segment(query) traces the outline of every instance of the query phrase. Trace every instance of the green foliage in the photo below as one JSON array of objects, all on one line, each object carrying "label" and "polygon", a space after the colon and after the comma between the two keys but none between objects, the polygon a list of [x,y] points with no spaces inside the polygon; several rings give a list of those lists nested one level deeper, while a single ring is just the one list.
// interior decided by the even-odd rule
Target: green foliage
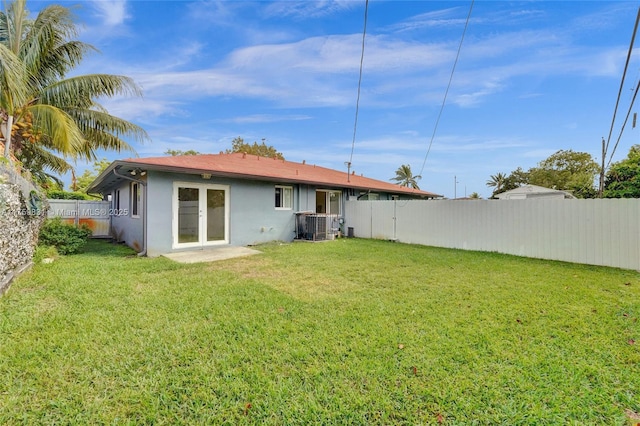
[{"label": "green foliage", "polygon": [[232,140],[232,148],[225,151],[227,153],[243,153],[255,155],[264,157],[275,158],[284,160],[283,154],[279,152],[272,146],[267,146],[263,140],[261,144],[257,144],[257,142],[252,143],[254,144],[245,143],[242,137],[238,137]]},{"label": "green foliage", "polygon": [[603,196],[605,198],[640,198],[640,145],[633,145],[630,150],[626,158],[611,165],[605,177]]},{"label": "green foliage", "polygon": [[186,150],[188,151],[176,150],[168,149],[165,152],[166,155],[176,156],[191,155],[200,155],[203,154],[199,152],[194,150]]},{"label": "green foliage", "polygon": [[491,197],[493,197],[497,194],[503,192],[507,177],[504,173],[498,173],[496,175],[491,175],[489,180],[486,181],[486,186],[495,188]]},{"label": "green foliage", "polygon": [[402,164],[396,171],[396,176],[390,179],[397,182],[400,186],[413,188],[414,189],[420,189],[417,181],[421,179],[421,175],[413,175],[410,165],[406,165]]},{"label": "green foliage", "polygon": [[98,100],[122,95],[141,95],[141,89],[127,76],[96,74],[67,76],[81,63],[86,52],[96,50],[93,46],[74,39],[78,32],[71,9],[58,5],[49,5],[41,9],[36,18],[32,20],[26,6],[26,0],[14,0],[5,3],[5,8],[0,13],[0,58],[2,65],[0,72],[0,122],[4,134],[11,135],[5,142],[5,158],[13,153],[31,173],[36,181],[46,189],[50,183],[59,183],[50,173],[59,174],[73,169],[67,160],[81,158],[95,161],[97,150],[134,150],[123,138],[128,137],[141,141],[148,139],[146,132],[138,126],[108,113]]},{"label": "green foliage", "polygon": [[573,195],[579,198],[592,198],[596,196],[596,191],[594,187],[594,181],[600,169],[598,165],[589,153],[583,152],[575,152],[571,150],[559,150],[533,168],[529,169],[529,184],[560,190],[572,191]]},{"label": "green foliage", "polygon": [[104,158],[103,159],[96,161],[93,166],[93,171],[89,170],[90,169],[85,170],[81,176],[75,179],[75,183],[72,183],[72,190],[75,192],[82,192],[86,193],[88,186],[112,163],[108,160]]},{"label": "green foliage", "polygon": [[45,246],[54,246],[61,255],[78,253],[84,247],[92,233],[90,229],[84,225],[79,227],[63,222],[61,218],[57,217],[52,219],[48,219],[41,228],[39,236],[39,244]]},{"label": "green foliage", "polygon": [[46,259],[58,259],[59,255],[58,251],[55,246],[38,245],[36,248],[33,259],[34,263],[39,263]]},{"label": "green foliage", "polygon": [[520,167],[519,167],[508,175],[502,173],[498,173],[495,175],[491,175],[489,180],[485,183],[489,187],[493,187],[494,189],[490,198],[495,199],[496,195],[519,187],[529,183],[529,172],[524,170]]},{"label": "green foliage", "polygon": [[48,199],[76,200],[88,200],[94,199],[85,193],[79,192],[72,192],[61,190],[47,190],[46,193]]},{"label": "green foliage", "polygon": [[[569,191],[578,198],[592,198],[596,196],[597,192],[594,186],[595,179],[600,168],[589,153],[583,152],[575,152],[571,150],[559,150],[527,171],[519,167],[508,175],[504,180],[500,191],[495,190],[492,197],[502,192],[514,189],[526,184],[531,184],[553,189]],[[490,179],[486,184],[489,186]]]}]

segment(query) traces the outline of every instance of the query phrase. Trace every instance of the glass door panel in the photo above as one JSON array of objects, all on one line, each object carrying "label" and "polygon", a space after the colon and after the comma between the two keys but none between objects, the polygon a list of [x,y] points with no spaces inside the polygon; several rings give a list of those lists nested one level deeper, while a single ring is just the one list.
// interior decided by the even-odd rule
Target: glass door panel
[{"label": "glass door panel", "polygon": [[334,215],[339,215],[340,213],[340,208],[341,192],[339,191],[333,191],[329,192],[329,206],[328,213]]},{"label": "glass door panel", "polygon": [[191,243],[199,241],[200,227],[199,194],[199,188],[178,187],[178,243]]},{"label": "glass door panel", "polygon": [[206,215],[207,221],[207,241],[224,241],[226,236],[225,227],[226,222],[225,217],[225,191],[216,189],[207,189],[207,211]]}]

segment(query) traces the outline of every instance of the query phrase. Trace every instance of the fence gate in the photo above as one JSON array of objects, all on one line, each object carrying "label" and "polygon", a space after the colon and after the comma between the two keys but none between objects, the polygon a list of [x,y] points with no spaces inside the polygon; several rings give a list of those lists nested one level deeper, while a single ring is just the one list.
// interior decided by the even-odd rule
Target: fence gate
[{"label": "fence gate", "polygon": [[48,201],[50,206],[48,213],[48,218],[59,217],[64,221],[78,226],[85,225],[89,227],[93,232],[92,237],[110,237],[111,217],[110,213],[111,203],[107,201],[79,200],[63,200],[53,199]]}]

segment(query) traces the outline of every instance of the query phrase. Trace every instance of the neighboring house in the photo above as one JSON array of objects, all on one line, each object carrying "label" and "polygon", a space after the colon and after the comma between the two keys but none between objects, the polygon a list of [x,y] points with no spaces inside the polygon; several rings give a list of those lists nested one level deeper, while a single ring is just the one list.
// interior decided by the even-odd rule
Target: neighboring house
[{"label": "neighboring house", "polygon": [[424,199],[441,197],[440,195],[305,163],[298,163],[240,153],[222,154],[215,155],[175,156],[130,159],[114,161],[88,188],[88,192],[101,194],[111,202],[111,215],[112,236],[144,254],[155,256],[170,252],[219,245],[245,246],[274,240],[291,241],[296,238],[311,239],[328,239],[344,231],[343,203],[348,199]]},{"label": "neighboring house", "polygon": [[567,191],[562,191],[543,187],[534,185],[524,185],[518,188],[500,193],[494,196],[497,198],[503,200],[526,199],[573,199],[577,198]]}]

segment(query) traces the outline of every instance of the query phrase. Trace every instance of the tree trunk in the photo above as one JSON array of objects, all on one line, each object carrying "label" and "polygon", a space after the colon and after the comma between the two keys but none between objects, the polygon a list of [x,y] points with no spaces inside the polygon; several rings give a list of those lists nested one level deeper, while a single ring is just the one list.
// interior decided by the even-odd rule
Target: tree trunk
[{"label": "tree trunk", "polygon": [[14,117],[11,115],[9,115],[6,120],[4,124],[1,128],[4,138],[5,142],[4,151],[4,157],[12,164],[11,153],[11,132],[13,124]]}]

